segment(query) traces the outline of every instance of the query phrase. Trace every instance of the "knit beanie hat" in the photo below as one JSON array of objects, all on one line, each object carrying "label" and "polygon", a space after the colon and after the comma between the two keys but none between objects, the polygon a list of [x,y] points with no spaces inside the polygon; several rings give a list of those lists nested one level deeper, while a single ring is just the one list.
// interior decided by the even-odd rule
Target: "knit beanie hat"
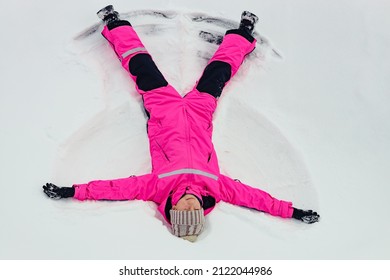
[{"label": "knit beanie hat", "polygon": [[202,207],[200,210],[193,210],[189,211],[185,210],[170,210],[171,223],[172,227],[172,233],[176,236],[181,237],[185,239],[193,242],[192,238],[188,239],[187,236],[196,236],[200,234],[203,229],[205,220],[204,215],[204,211]]}]

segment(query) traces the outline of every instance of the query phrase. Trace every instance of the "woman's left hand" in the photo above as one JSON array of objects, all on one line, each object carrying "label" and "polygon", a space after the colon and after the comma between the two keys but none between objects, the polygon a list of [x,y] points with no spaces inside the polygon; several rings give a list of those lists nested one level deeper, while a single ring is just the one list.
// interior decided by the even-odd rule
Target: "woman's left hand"
[{"label": "woman's left hand", "polygon": [[319,221],[320,215],[312,210],[305,210],[294,208],[293,214],[292,218],[300,220],[308,224],[311,224]]}]

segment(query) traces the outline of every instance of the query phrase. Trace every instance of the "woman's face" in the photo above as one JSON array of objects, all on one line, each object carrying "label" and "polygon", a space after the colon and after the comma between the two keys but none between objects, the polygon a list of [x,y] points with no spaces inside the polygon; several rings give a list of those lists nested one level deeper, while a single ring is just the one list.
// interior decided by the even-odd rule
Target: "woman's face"
[{"label": "woman's face", "polygon": [[201,205],[199,201],[194,195],[190,194],[186,194],[178,201],[176,205],[173,205],[172,209],[175,210],[186,210],[190,211],[195,210],[199,210],[201,209]]}]

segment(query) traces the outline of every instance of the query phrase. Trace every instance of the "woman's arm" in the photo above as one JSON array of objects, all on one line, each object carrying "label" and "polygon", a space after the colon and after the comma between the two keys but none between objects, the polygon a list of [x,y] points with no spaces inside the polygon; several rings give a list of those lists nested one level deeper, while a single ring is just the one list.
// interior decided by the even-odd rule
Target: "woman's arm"
[{"label": "woman's arm", "polygon": [[311,210],[304,210],[293,207],[291,202],[280,200],[273,197],[268,193],[259,189],[257,189],[223,175],[220,175],[219,180],[221,184],[221,200],[233,204],[250,208],[269,213],[274,216],[279,216],[283,218],[293,218],[308,224],[311,224],[319,221],[320,216],[318,213]]},{"label": "woman's arm", "polygon": [[57,199],[71,197],[80,200],[132,200],[136,199],[143,200],[153,200],[156,193],[157,177],[153,173],[140,176],[133,176],[128,178],[124,178],[111,180],[100,180],[92,181],[86,184],[74,184],[71,188],[65,187],[59,187],[49,183],[43,186],[44,191],[50,198]]},{"label": "woman's arm", "polygon": [[261,211],[266,212],[274,216],[279,216],[285,218],[291,218],[293,214],[292,202],[290,202],[279,200],[273,197],[268,193],[259,189],[255,188],[234,180],[224,175],[220,175],[219,179],[221,184],[221,200],[235,205],[242,206],[254,209]]},{"label": "woman's arm", "polygon": [[276,199],[266,192],[256,188],[246,185],[221,174],[219,178],[221,185],[221,200],[229,203],[254,209],[268,213],[275,216],[279,216],[285,218],[293,218],[309,224],[314,223],[319,221],[320,216],[318,213],[311,210],[304,210],[293,207],[291,202]]}]

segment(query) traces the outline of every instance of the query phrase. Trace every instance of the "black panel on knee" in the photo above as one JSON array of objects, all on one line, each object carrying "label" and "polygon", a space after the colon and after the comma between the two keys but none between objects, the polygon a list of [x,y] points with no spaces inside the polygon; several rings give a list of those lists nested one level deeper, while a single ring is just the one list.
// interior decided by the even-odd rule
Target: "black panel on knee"
[{"label": "black panel on knee", "polygon": [[129,70],[132,75],[136,77],[136,83],[139,89],[145,91],[149,91],[161,87],[169,85],[159,70],[149,54],[141,53],[143,54],[138,54],[131,58],[129,64]]},{"label": "black panel on knee", "polygon": [[201,79],[200,79],[196,88],[201,92],[205,92],[210,94],[215,97],[218,98],[221,94],[226,82],[231,78],[231,65],[225,62],[219,61],[213,61],[206,67],[202,75]]}]

